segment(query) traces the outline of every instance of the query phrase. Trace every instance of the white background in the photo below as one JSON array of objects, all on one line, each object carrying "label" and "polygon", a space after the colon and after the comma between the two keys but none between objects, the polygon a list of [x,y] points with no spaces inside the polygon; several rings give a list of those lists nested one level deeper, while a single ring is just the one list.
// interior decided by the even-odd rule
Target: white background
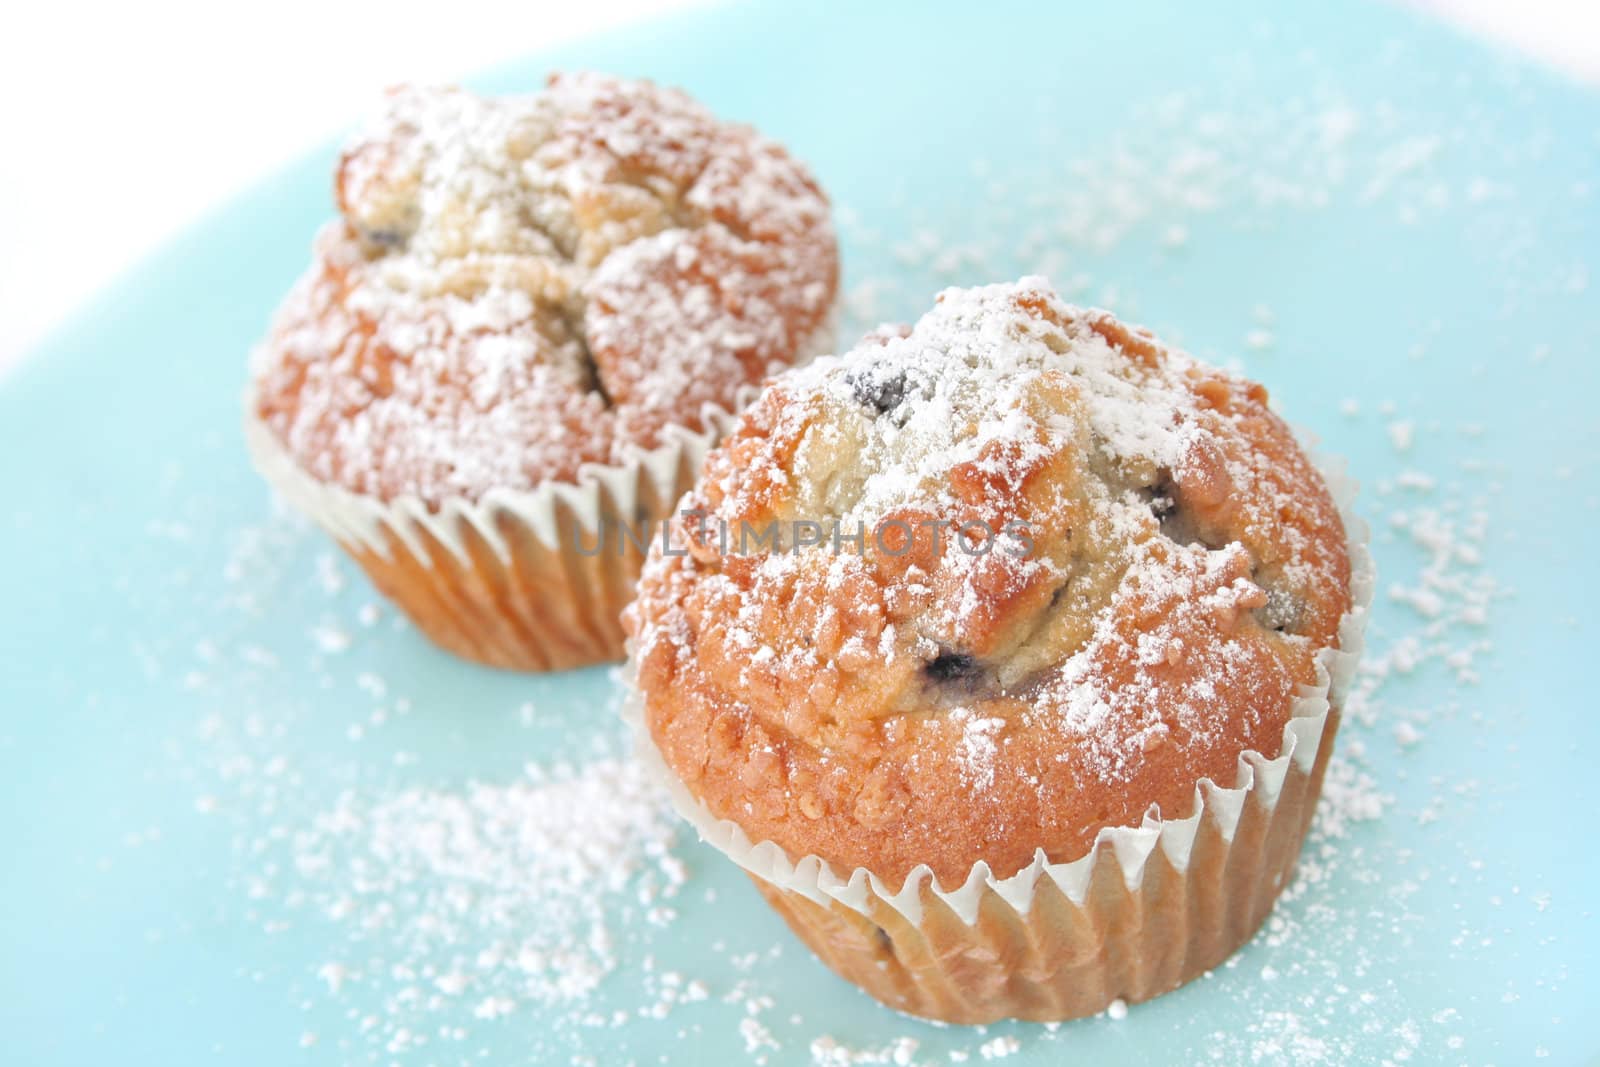
[{"label": "white background", "polygon": [[[215,0],[14,4],[0,48],[0,371],[90,295],[178,230],[262,175],[346,127],[366,110],[383,87],[401,81],[447,81],[554,43],[688,6],[701,0],[532,0],[505,6],[480,0],[410,6],[391,0],[359,0],[339,6],[327,0],[278,0],[237,10]],[[1589,83],[1600,85],[1600,3],[1572,0],[1409,0],[1478,34],[1538,57]]]}]

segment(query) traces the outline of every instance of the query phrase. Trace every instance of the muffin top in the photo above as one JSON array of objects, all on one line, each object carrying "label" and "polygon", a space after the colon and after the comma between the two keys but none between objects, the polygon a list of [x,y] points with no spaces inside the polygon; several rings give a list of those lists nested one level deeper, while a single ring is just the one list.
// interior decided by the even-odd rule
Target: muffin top
[{"label": "muffin top", "polygon": [[1063,303],[1042,279],[946,293],[908,334],[876,333],[851,352],[778,377],[713,453],[674,525],[681,555],[655,549],[626,622],[634,640],[646,723],[668,766],[713,813],[798,857],[814,853],[844,872],[862,866],[895,886],[923,862],[946,887],[961,883],[979,859],[1005,878],[1031,863],[1038,848],[1057,863],[1083,856],[1102,827],[1137,824],[1153,804],[1169,817],[1187,817],[1201,777],[1231,787],[1242,751],[1277,756],[1296,687],[1316,681],[1316,651],[1336,645],[1339,621],[1350,606],[1350,567],[1340,515],[1321,477],[1268,403],[1265,390],[1160,345],[1148,332]]},{"label": "muffin top", "polygon": [[316,239],[313,264],[288,297],[254,363],[256,411],[308,474],[384,501],[409,493],[436,507],[444,498],[576,480],[584,463],[616,464],[663,442],[668,427],[703,430],[706,405],[733,410],[739,389],[804,356],[826,327],[837,291],[837,251],[826,199],[803,165],[748,127],[722,123],[682,92],[596,74],[554,75],[544,91],[531,97],[484,99],[456,89],[398,88],[371,126],[344,150],[335,178],[339,215]]}]

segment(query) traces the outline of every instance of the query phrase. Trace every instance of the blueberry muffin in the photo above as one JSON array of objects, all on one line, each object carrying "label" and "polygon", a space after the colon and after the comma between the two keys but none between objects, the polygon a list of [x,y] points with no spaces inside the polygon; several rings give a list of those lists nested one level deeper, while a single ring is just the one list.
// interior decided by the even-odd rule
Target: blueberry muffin
[{"label": "blueberry muffin", "polygon": [[751,128],[721,122],[681,92],[601,75],[554,75],[543,92],[524,98],[485,99],[460,90],[403,88],[391,93],[379,117],[343,151],[335,179],[339,217],[317,237],[311,268],[289,295],[253,361],[246,430],[258,465],[271,481],[325,526],[430,638],[462,656],[505,667],[544,670],[621,657],[620,610],[632,593],[646,532],[688,486],[703,455],[756,382],[827,345],[838,280],[837,251],[826,198],[803,166]]},{"label": "blueberry muffin", "polygon": [[777,377],[710,457],[675,529],[684,550],[654,552],[626,620],[633,640],[637,714],[682,811],[739,863],[824,961],[897,1009],[952,1021],[1068,1018],[1165,991],[1217,964],[1256,929],[1291,870],[1315,801],[1370,584],[1366,558],[1327,483],[1258,386],[1202,364],[1106,314],[1067,306],[1038,278],[1016,284],[950,292],[905,336],[878,333],[851,352]]}]

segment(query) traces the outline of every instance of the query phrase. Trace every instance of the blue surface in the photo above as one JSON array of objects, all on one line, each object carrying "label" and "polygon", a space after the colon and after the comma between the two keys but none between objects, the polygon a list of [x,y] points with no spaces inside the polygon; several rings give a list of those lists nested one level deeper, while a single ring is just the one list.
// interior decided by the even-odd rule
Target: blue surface
[{"label": "blue surface", "polygon": [[[317,573],[325,542],[273,516],[269,494],[248,467],[236,425],[244,359],[329,211],[331,148],[291,167],[193,230],[104,295],[0,384],[0,811],[8,825],[0,875],[0,1062],[22,1064],[565,1062],[578,1050],[611,1062],[749,1062],[731,987],[771,997],[769,1062],[803,1061],[820,1033],[862,1049],[913,1036],[919,1062],[1015,1036],[1018,1063],[1281,1060],[1460,1062],[1596,1062],[1600,1044],[1596,849],[1587,820],[1600,730],[1587,670],[1595,638],[1600,372],[1600,99],[1382,6],[1228,3],[1034,11],[1020,27],[916,5],[808,14],[774,4],[698,13],[547,54],[473,82],[496,92],[534,85],[554,65],[612,70],[681,84],[722,114],[757,122],[811,163],[840,208],[849,285],[873,284],[873,317],[914,317],[936,288],[1046,269],[1084,302],[1110,302],[1210,359],[1237,360],[1374,489],[1413,469],[1436,477],[1437,489],[1367,493],[1382,581],[1372,637],[1379,652],[1424,623],[1382,589],[1416,582],[1425,557],[1386,520],[1401,505],[1482,510],[1488,530],[1481,569],[1502,588],[1481,631],[1442,639],[1488,642],[1467,685],[1436,660],[1383,686],[1378,725],[1349,722],[1341,741],[1391,799],[1385,814],[1321,842],[1326,877],[1279,907],[1287,935],[1259,939],[1216,976],[1112,1020],[948,1031],[896,1017],[836,980],[794,943],[747,883],[695,842],[679,843],[691,876],[665,928],[623,921],[622,964],[595,996],[598,1007],[638,1007],[647,967],[704,979],[711,999],[621,1027],[575,1030],[528,1011],[488,1024],[462,1014],[469,1038],[392,1055],[359,1025],[394,989],[380,980],[329,993],[316,968],[352,951],[345,928],[248,888],[271,861],[275,827],[291,833],[342,791],[509,780],[520,766],[616,746],[605,671],[523,679],[456,663],[390,619],[366,630],[351,620],[373,594],[347,565],[343,592],[326,593]],[[290,778],[234,796],[221,736],[252,757],[283,756]],[[374,705],[356,680],[378,675],[412,710],[352,740]],[[330,617],[356,634],[350,651],[325,655],[307,632]],[[1416,444],[1400,452],[1386,429],[1395,418],[1415,424]],[[1421,742],[1397,744],[1393,723],[1422,722]],[[221,812],[197,813],[196,798],[223,794]]]}]

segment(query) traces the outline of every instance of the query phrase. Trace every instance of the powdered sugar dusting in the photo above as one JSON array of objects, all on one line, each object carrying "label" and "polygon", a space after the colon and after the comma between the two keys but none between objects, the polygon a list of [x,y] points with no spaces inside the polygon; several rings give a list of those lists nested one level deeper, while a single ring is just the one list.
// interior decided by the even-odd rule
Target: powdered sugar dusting
[{"label": "powdered sugar dusting", "polygon": [[[673,831],[658,797],[631,762],[603,759],[585,766],[529,767],[524,778],[505,785],[473,783],[460,792],[413,788],[371,800],[348,792],[291,839],[292,864],[302,880],[295,905],[323,913],[353,931],[384,930],[406,953],[389,967],[404,967],[445,998],[470,994],[498,1014],[581,1001],[617,966],[611,916],[622,894],[669,901],[685,878],[682,866],[670,853]],[[340,984],[364,977],[335,962]]]},{"label": "powdered sugar dusting", "polygon": [[314,265],[287,300],[269,339],[254,359],[260,413],[309,473],[358,492],[439,500],[575,478],[584,463],[617,463],[660,442],[668,425],[699,429],[704,406],[732,410],[739,388],[805,355],[826,332],[838,274],[826,200],[799,163],[751,130],[721,123],[682,93],[600,75],[569,75],[533,97],[485,99],[457,90],[400,89],[344,154],[338,177],[341,218],[317,238]]},{"label": "powdered sugar dusting", "polygon": [[[1050,444],[1038,437],[1025,403],[1044,373],[1067,375],[1081,392],[1096,445],[1112,458],[1138,459],[1172,468],[1183,461],[1190,429],[1182,417],[1195,407],[1188,393],[1169,384],[1187,366],[1187,357],[1175,353],[1165,374],[1150,373],[1131,361],[1091,325],[1104,313],[1064,307],[1065,327],[1059,335],[1020,305],[1027,300],[1054,301],[1049,281],[1030,276],[1013,285],[947,290],[905,337],[873,338],[841,361],[823,359],[791,380],[796,392],[819,386],[841,404],[855,404],[863,387],[894,390],[891,420],[868,437],[860,463],[869,473],[858,500],[844,517],[872,523],[897,506],[926,501],[957,466],[1005,453],[1020,468]],[[971,368],[968,373],[948,373],[956,366]],[[852,368],[842,375],[835,371],[841,364]]]},{"label": "powdered sugar dusting", "polygon": [[[1293,406],[1297,418],[1335,429],[1339,448],[1359,457],[1383,578],[1372,636],[1298,873],[1258,938],[1195,989],[1064,1026],[933,1027],[888,1014],[829,976],[765,913],[745,879],[677,840],[688,878],[675,896],[630,908],[626,891],[609,897],[617,967],[586,994],[561,1004],[481,994],[446,946],[397,947],[392,925],[357,922],[402,894],[372,894],[343,919],[322,916],[297,895],[360,898],[348,864],[302,875],[290,842],[342,805],[326,789],[351,787],[350,811],[364,817],[404,795],[465,801],[476,778],[493,804],[532,782],[515,764],[533,753],[571,756],[574,778],[612,782],[616,756],[559,747],[604,726],[603,695],[575,701],[536,682],[512,694],[475,674],[428,689],[438,669],[359,576],[288,518],[218,513],[216,469],[203,464],[163,479],[146,543],[131,539],[127,574],[110,593],[182,617],[169,631],[120,634],[90,620],[93,640],[131,645],[140,674],[193,729],[155,739],[146,718],[127,726],[130,744],[159,739],[149,772],[177,798],[158,826],[147,812],[119,811],[113,843],[79,842],[102,898],[123,893],[142,861],[159,867],[158,886],[195,858],[175,851],[191,833],[214,845],[215,912],[168,919],[153,910],[145,943],[181,947],[197,935],[238,945],[234,995],[292,1012],[269,1055],[290,1062],[643,1064],[680,1054],[733,1063],[976,1064],[1001,1036],[1022,1064],[1137,1052],[1192,1063],[1518,1062],[1576,1046],[1582,1021],[1558,1006],[1581,999],[1588,900],[1563,891],[1550,867],[1506,851],[1549,753],[1528,744],[1524,721],[1553,709],[1514,698],[1526,667],[1494,649],[1524,623],[1506,575],[1563,538],[1564,524],[1538,529],[1514,491],[1541,470],[1500,466],[1493,456],[1514,431],[1493,416],[1346,380]],[[867,323],[920,310],[934,287],[1045,269],[1076,299],[1176,316],[1161,296],[1164,272],[1180,264],[1185,286],[1237,235],[1287,237],[1285,221],[1367,192],[1377,152],[1435,136],[1404,104],[1341,100],[1339,80],[1280,24],[1272,45],[1305,74],[1306,93],[1275,101],[1244,77],[1231,110],[1218,89],[1129,105],[1135,129],[1108,145],[1078,139],[1039,172],[995,167],[962,212],[878,231],[852,226],[855,316]],[[1407,225],[1459,225],[1464,253],[1482,255],[1513,319],[1509,362],[1537,390],[1573,366],[1572,340],[1545,336],[1541,313],[1579,271],[1570,263],[1546,277],[1527,241],[1547,156],[1539,116],[1528,108],[1511,138],[1492,113],[1448,131],[1430,153],[1395,151],[1362,216]],[[1446,349],[1392,308],[1360,306],[1359,338],[1402,359],[1433,342],[1440,376],[1469,376],[1491,342]],[[1281,296],[1273,347],[1241,354],[1271,382],[1288,359],[1336,360],[1341,351],[1298,302]],[[1261,294],[1247,285],[1220,290],[1201,334],[1246,338]],[[1583,621],[1530,612],[1540,641],[1578,631]],[[123,729],[116,693],[85,695],[105,729]],[[1484,174],[1459,185],[1434,162],[1468,154]],[[1575,477],[1560,502],[1582,522],[1596,504]],[[1406,48],[1377,44],[1373,63],[1412,66]],[[1461,303],[1462,322],[1493,337],[1495,318]],[[629,853],[639,877],[668,877],[655,856]],[[1397,451],[1390,425],[1414,427],[1406,452]],[[758,1019],[763,1039],[747,1050],[745,1017]],[[896,269],[863,269],[879,247]],[[391,767],[422,779],[402,786],[385,779]],[[1570,196],[1591,199],[1600,183],[1584,182]],[[365,829],[340,839],[358,854]],[[1219,74],[1245,69],[1224,54]]]}]

